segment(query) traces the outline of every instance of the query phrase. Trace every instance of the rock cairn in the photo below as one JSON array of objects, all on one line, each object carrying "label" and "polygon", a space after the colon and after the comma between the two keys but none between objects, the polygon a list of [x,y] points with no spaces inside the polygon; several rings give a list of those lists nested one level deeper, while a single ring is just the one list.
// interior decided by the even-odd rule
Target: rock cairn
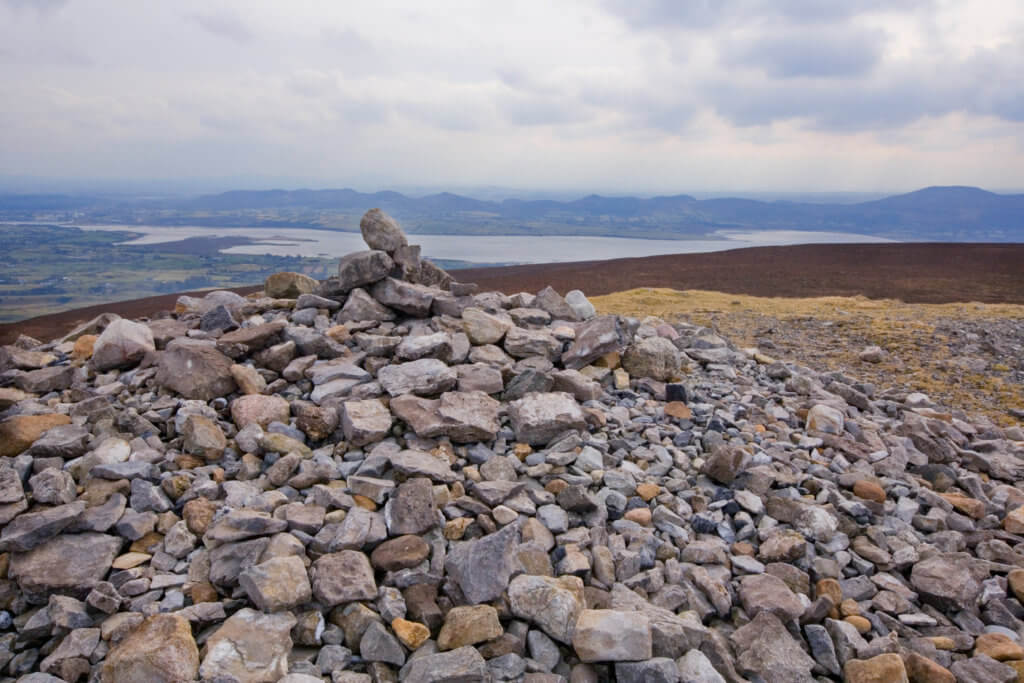
[{"label": "rock cairn", "polygon": [[740,349],[701,326],[597,315],[582,293],[479,293],[420,257],[393,219],[374,209],[361,222],[368,250],[342,257],[337,276],[322,282],[284,272],[267,280],[267,296],[245,299],[225,291],[179,301],[175,314],[143,322],[103,316],[46,345],[25,337],[0,353],[0,678],[23,681],[334,681],[720,682],[757,681],[1014,681],[1024,674],[1024,434],[936,406],[924,395],[886,392],[838,373],[824,374]]}]

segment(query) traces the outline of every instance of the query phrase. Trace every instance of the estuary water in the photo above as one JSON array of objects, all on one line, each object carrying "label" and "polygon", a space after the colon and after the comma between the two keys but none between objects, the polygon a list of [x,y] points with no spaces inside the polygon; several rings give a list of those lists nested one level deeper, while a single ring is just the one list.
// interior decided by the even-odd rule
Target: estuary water
[{"label": "estuary water", "polygon": [[[409,235],[410,242],[421,244],[424,257],[482,263],[542,263],[600,260],[669,254],[709,252],[756,246],[776,246],[815,243],[876,243],[892,241],[882,238],[850,233],[788,230],[736,231],[723,230],[715,233],[713,239],[660,240],[585,236],[541,236]],[[122,230],[143,234],[138,238],[124,242],[133,245],[153,244],[179,241],[192,237],[232,237],[249,239],[257,242],[223,249],[223,253],[246,254],[270,254],[282,256],[319,256],[336,257],[366,248],[359,233],[286,228],[93,225],[76,226],[86,230]]]}]

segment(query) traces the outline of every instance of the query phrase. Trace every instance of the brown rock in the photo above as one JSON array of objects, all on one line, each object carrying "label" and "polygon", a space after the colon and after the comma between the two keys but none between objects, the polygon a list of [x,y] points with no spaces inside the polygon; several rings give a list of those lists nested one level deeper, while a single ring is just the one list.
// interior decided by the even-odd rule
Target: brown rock
[{"label": "brown rock", "polygon": [[952,505],[957,510],[975,519],[980,519],[985,516],[986,512],[985,504],[983,502],[958,493],[944,493],[939,494]]},{"label": "brown rock", "polygon": [[443,626],[438,636],[437,643],[440,650],[449,650],[490,640],[499,636],[503,633],[498,617],[497,610],[489,605],[453,607],[448,613]]},{"label": "brown rock", "polygon": [[986,633],[976,637],[974,655],[984,654],[998,661],[1024,660],[1024,649],[1006,635],[999,633]]},{"label": "brown rock", "polygon": [[72,358],[76,360],[87,360],[92,357],[95,343],[99,335],[84,335],[76,340],[72,352]]},{"label": "brown rock", "polygon": [[878,484],[868,480],[858,480],[854,485],[853,490],[854,494],[862,499],[869,500],[880,503],[884,503],[886,499],[886,491]]},{"label": "brown rock", "polygon": [[103,666],[102,677],[103,683],[133,683],[139,681],[158,683],[172,683],[195,680],[199,667],[199,652],[188,621],[180,616],[172,614],[158,614],[147,619],[137,628],[109,651]]},{"label": "brown rock", "polygon": [[852,625],[862,635],[867,634],[872,628],[870,621],[862,616],[856,615],[845,616],[843,620]]},{"label": "brown rock", "polygon": [[915,652],[907,651],[903,658],[906,671],[911,683],[956,683],[956,677],[947,669],[936,662]]},{"label": "brown rock", "polygon": [[70,424],[72,419],[67,415],[52,413],[39,415],[17,415],[0,422],[0,457],[13,457],[27,449],[47,431],[53,427]]},{"label": "brown rock", "polygon": [[1007,577],[1008,585],[1015,597],[1020,601],[1024,602],[1024,569],[1014,569],[1008,573]]},{"label": "brown rock", "polygon": [[1024,506],[1015,509],[1008,513],[1004,520],[1003,527],[1007,532],[1015,534],[1024,534]]},{"label": "brown rock", "polygon": [[278,299],[280,298],[295,299],[301,294],[314,292],[319,284],[317,280],[301,273],[291,272],[279,272],[271,275],[265,280],[264,291],[267,297]]},{"label": "brown rock", "polygon": [[232,393],[237,388],[230,371],[233,361],[210,344],[190,339],[176,339],[168,344],[167,350],[160,356],[159,367],[155,380],[158,385],[176,392],[186,398],[207,401]]},{"label": "brown rock", "polygon": [[680,401],[672,401],[665,405],[664,410],[666,415],[681,420],[687,420],[692,418],[692,410],[684,403]]},{"label": "brown rock", "polygon": [[651,524],[652,514],[649,508],[635,508],[626,512],[623,517],[628,520],[643,526],[648,526]]},{"label": "brown rock", "polygon": [[417,650],[424,642],[430,638],[430,631],[424,624],[400,618],[396,618],[391,622],[391,626],[398,638],[404,646],[410,650]]},{"label": "brown rock", "polygon": [[189,453],[202,456],[209,461],[217,460],[222,456],[227,444],[226,438],[219,426],[212,420],[204,416],[198,415],[191,415],[186,418],[182,431],[183,441],[183,449]]},{"label": "brown rock", "polygon": [[890,653],[879,655],[867,660],[851,659],[846,662],[844,669],[844,680],[848,683],[909,683],[908,677],[902,658],[897,654]]},{"label": "brown rock", "polygon": [[231,405],[231,416],[239,430],[250,424],[257,424],[264,428],[272,422],[277,421],[287,423],[290,415],[290,408],[287,400],[279,396],[273,395],[247,395],[235,399]]},{"label": "brown rock", "polygon": [[641,497],[645,502],[649,502],[659,494],[662,488],[656,484],[646,482],[637,485],[636,490],[637,495]]},{"label": "brown rock", "polygon": [[382,543],[374,549],[371,555],[371,562],[375,568],[387,571],[393,571],[408,568],[415,567],[430,556],[430,545],[419,536],[410,534],[391,539]]},{"label": "brown rock", "polygon": [[217,504],[204,497],[200,497],[191,500],[184,504],[182,515],[190,532],[200,537],[205,534],[212,520],[217,509]]}]

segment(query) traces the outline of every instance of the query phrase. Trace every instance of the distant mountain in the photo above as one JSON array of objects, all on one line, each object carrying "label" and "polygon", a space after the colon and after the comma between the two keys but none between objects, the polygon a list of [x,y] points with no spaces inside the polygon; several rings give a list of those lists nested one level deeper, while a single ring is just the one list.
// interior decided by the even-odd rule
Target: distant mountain
[{"label": "distant mountain", "polygon": [[775,229],[849,232],[907,240],[962,241],[1024,241],[1024,194],[996,194],[975,187],[929,187],[913,192],[860,203],[816,203],[729,198],[697,199],[687,194],[646,198],[591,195],[571,201],[506,199],[502,201],[481,200],[450,193],[413,197],[395,192],[362,193],[351,189],[235,191],[183,199],[137,200],[81,195],[0,195],[0,217],[18,219],[32,212],[70,212],[76,220],[133,224],[250,225],[356,230],[359,216],[369,208],[378,207],[396,216],[411,233],[474,234],[562,234],[643,237],[687,237],[705,235],[720,229],[744,230]]}]

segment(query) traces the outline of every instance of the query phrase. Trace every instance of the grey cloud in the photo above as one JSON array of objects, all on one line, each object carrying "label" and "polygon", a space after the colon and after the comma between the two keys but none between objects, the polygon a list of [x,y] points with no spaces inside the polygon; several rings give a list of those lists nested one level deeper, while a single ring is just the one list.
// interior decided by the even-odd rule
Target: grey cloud
[{"label": "grey cloud", "polygon": [[68,3],[68,0],[0,0],[5,5],[15,10],[21,10],[26,9],[35,10],[41,13],[51,12],[61,8]]},{"label": "grey cloud", "polygon": [[729,121],[740,126],[763,125],[782,120],[805,119],[812,128],[833,131],[885,130],[908,124],[928,116],[941,116],[957,112],[994,116],[1009,121],[1024,121],[1024,81],[1020,77],[1023,61],[1021,54],[996,56],[980,55],[961,63],[939,63],[908,65],[877,77],[860,81],[819,81],[811,88],[804,82],[792,80],[766,81],[759,79],[726,78],[706,83],[702,90],[708,104]]},{"label": "grey cloud", "polygon": [[742,66],[756,68],[775,78],[807,77],[858,76],[867,73],[880,62],[885,45],[885,35],[881,31],[842,27],[813,30],[789,30],[767,34],[746,41],[729,43],[723,50],[723,61],[730,66]]},{"label": "grey cloud", "polygon": [[579,102],[566,99],[515,93],[499,98],[498,107],[505,120],[515,125],[526,126],[574,124],[590,117]]},{"label": "grey cloud", "polygon": [[765,19],[770,19],[799,24],[840,22],[869,11],[911,11],[931,8],[935,0],[700,0],[605,0],[604,7],[633,27],[646,29],[671,27],[695,30],[726,24],[752,24]]},{"label": "grey cloud", "polygon": [[254,36],[240,16],[227,11],[209,11],[207,12],[195,13],[188,15],[189,19],[206,31],[216,36],[229,39],[240,44],[252,42]]}]

